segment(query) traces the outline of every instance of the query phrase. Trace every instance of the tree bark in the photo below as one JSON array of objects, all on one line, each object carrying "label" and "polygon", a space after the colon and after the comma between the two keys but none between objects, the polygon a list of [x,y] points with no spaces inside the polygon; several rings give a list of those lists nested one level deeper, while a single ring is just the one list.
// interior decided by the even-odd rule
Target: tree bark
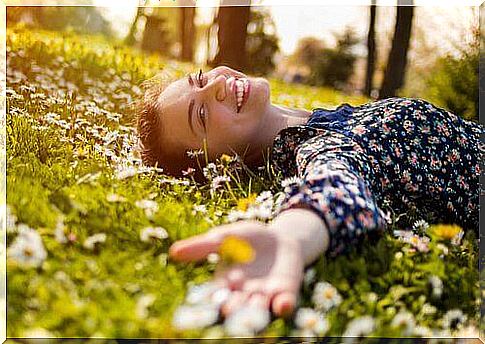
[{"label": "tree bark", "polygon": [[225,65],[238,70],[244,70],[247,63],[246,41],[247,35],[247,26],[249,22],[250,6],[250,0],[246,0],[247,6],[231,6],[231,1],[227,0],[223,0],[220,6],[217,19],[218,29],[218,51],[214,59],[210,64],[214,66],[219,65]]},{"label": "tree bark", "polygon": [[396,22],[394,35],[392,43],[391,51],[390,51],[382,85],[379,94],[379,98],[382,99],[395,96],[396,95],[396,91],[402,87],[404,82],[407,60],[407,54],[409,46],[412,26],[412,22],[414,11],[411,0],[411,6],[398,6],[397,11]]},{"label": "tree bark", "polygon": [[375,67],[376,55],[375,27],[376,17],[376,10],[377,8],[375,0],[372,0],[372,3],[370,7],[370,17],[368,34],[367,43],[367,48],[368,52],[367,61],[365,82],[364,95],[371,96],[373,85],[373,79]]},{"label": "tree bark", "polygon": [[130,46],[134,44],[136,40],[135,37],[136,32],[139,19],[143,15],[144,7],[138,7],[134,20],[126,37],[125,38],[125,44],[130,45]]},{"label": "tree bark", "polygon": [[193,61],[194,56],[195,34],[195,27],[194,23],[195,13],[195,7],[180,7],[180,42],[181,46],[180,59],[184,61]]}]

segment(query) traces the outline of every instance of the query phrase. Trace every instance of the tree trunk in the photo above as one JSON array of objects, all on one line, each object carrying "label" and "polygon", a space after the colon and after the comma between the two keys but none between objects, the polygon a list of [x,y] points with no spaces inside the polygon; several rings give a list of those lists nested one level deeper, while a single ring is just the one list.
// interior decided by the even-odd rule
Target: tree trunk
[{"label": "tree trunk", "polygon": [[368,52],[367,61],[365,83],[364,94],[370,97],[373,87],[373,77],[375,68],[376,54],[375,28],[376,16],[376,1],[372,0],[370,8],[370,17],[368,34],[367,43],[367,48]]},{"label": "tree trunk", "polygon": [[125,38],[125,44],[126,44],[130,46],[134,44],[136,40],[135,37],[136,32],[139,19],[143,15],[144,7],[138,7],[135,18],[126,37]]},{"label": "tree trunk", "polygon": [[240,70],[244,70],[247,63],[246,41],[247,33],[247,26],[249,21],[250,7],[250,0],[246,0],[247,6],[229,6],[232,1],[223,0],[219,9],[217,21],[218,27],[218,51],[214,59],[210,64],[214,66],[219,65],[225,65]]},{"label": "tree trunk", "polygon": [[410,39],[412,26],[412,22],[414,11],[411,0],[411,6],[398,6],[397,11],[395,30],[390,53],[388,59],[387,66],[385,71],[384,78],[379,95],[380,99],[396,96],[396,91],[402,87],[404,82],[407,59],[407,55]]},{"label": "tree trunk", "polygon": [[195,7],[180,7],[180,40],[181,48],[180,59],[184,61],[192,61],[194,56],[195,32],[194,17],[195,19]]}]

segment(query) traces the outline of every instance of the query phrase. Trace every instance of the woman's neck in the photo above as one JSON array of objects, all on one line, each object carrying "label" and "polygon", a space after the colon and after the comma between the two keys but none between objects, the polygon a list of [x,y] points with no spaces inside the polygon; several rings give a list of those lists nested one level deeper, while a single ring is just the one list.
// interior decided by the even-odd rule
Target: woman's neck
[{"label": "woman's neck", "polygon": [[257,165],[263,162],[263,156],[272,145],[275,138],[280,131],[288,127],[299,125],[306,123],[312,112],[304,109],[292,108],[286,106],[270,104],[267,108],[267,111],[261,124],[260,130],[258,132],[258,137],[254,139],[254,143],[250,148],[249,152],[245,160],[251,165]]}]

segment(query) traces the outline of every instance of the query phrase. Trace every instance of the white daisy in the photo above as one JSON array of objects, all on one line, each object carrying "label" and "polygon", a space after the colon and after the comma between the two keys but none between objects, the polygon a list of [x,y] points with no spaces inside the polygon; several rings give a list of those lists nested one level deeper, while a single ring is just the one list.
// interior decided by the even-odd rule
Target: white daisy
[{"label": "white daisy", "polygon": [[293,184],[300,184],[302,180],[298,177],[297,176],[293,176],[285,179],[281,181],[281,186],[284,188]]},{"label": "white daisy", "polygon": [[106,241],[106,234],[104,233],[98,233],[89,237],[84,241],[83,246],[85,248],[90,250],[94,250],[96,246],[97,245]]},{"label": "white daisy", "polygon": [[147,217],[150,218],[157,212],[159,208],[157,202],[152,200],[144,199],[135,202],[135,206],[144,210]]},{"label": "white daisy", "polygon": [[422,326],[416,326],[412,332],[413,336],[424,337],[430,337],[434,334],[433,333],[428,327]]},{"label": "white daisy", "polygon": [[194,205],[192,214],[194,215],[198,213],[205,214],[207,213],[207,210],[206,205]]},{"label": "white daisy", "polygon": [[211,182],[211,189],[214,190],[218,189],[221,185],[221,184],[226,182],[230,182],[230,177],[226,176],[217,176],[213,178]]},{"label": "white daisy", "polygon": [[185,299],[186,303],[191,305],[202,304],[211,304],[219,306],[226,302],[229,297],[231,293],[228,288],[221,287],[211,282],[208,282],[201,284],[190,287],[188,291]]},{"label": "white daisy", "polygon": [[425,233],[429,226],[428,222],[422,219],[418,220],[419,221],[414,222],[413,226],[413,230],[414,230],[421,233]]},{"label": "white daisy", "polygon": [[218,321],[219,315],[219,309],[217,306],[209,304],[198,304],[196,305],[183,305],[178,307],[173,316],[172,323],[173,327],[178,330],[188,330],[202,328],[212,325]]},{"label": "white daisy", "polygon": [[121,180],[135,176],[137,173],[137,168],[133,166],[120,166],[116,172],[115,178],[119,180]]},{"label": "white daisy", "polygon": [[327,332],[329,328],[329,324],[327,320],[324,315],[310,308],[299,308],[295,316],[295,325],[306,334],[312,333],[314,335],[323,336]]},{"label": "white daisy", "polygon": [[251,337],[263,330],[270,322],[270,314],[268,309],[254,306],[246,306],[236,311],[227,318],[224,323],[225,332],[229,335],[235,337]]},{"label": "white daisy", "polygon": [[428,280],[429,284],[431,285],[432,291],[432,296],[438,298],[440,298],[442,294],[443,290],[443,283],[441,279],[437,276],[435,275],[431,275]]},{"label": "white daisy", "polygon": [[399,313],[395,315],[391,323],[391,326],[394,327],[402,328],[402,334],[406,336],[412,335],[412,331],[416,324],[415,321],[413,314],[407,311],[400,311]]},{"label": "white daisy", "polygon": [[148,308],[153,304],[156,299],[155,295],[149,294],[145,294],[147,295],[143,295],[138,298],[135,310],[135,314],[136,314],[138,318],[143,319],[147,317],[148,315]]},{"label": "white daisy", "polygon": [[325,312],[329,310],[335,306],[338,306],[342,301],[342,297],[338,292],[336,288],[327,282],[320,282],[316,284],[313,293],[312,300],[318,310]]},{"label": "white daisy", "polygon": [[44,247],[41,237],[37,232],[26,225],[19,225],[19,233],[14,241],[8,250],[8,256],[22,266],[27,267],[39,267],[47,257],[47,253]]},{"label": "white daisy", "polygon": [[160,227],[147,227],[143,229],[142,229],[140,233],[140,237],[141,241],[145,242],[149,242],[154,239],[158,239],[160,240],[168,238],[168,234],[166,230],[164,228]]},{"label": "white daisy", "polygon": [[345,343],[353,343],[355,339],[350,337],[358,337],[365,336],[374,331],[375,327],[375,321],[373,317],[369,316],[362,316],[352,320],[348,323],[346,328],[342,336],[350,338],[345,338]]},{"label": "white daisy", "polygon": [[464,323],[466,322],[467,318],[460,309],[453,309],[451,310],[450,310],[444,315],[443,320],[443,327],[446,329],[450,329],[452,330],[461,328]]},{"label": "white daisy", "polygon": [[271,191],[262,191],[256,198],[256,203],[259,204],[269,201],[273,202],[273,198],[272,193]]},{"label": "white daisy", "polygon": [[62,218],[59,218],[56,225],[55,232],[55,237],[56,241],[62,244],[69,242],[65,234],[65,226],[63,221]]},{"label": "white daisy", "polygon": [[106,198],[108,202],[113,203],[118,203],[125,202],[128,200],[124,197],[114,193],[109,193]]}]

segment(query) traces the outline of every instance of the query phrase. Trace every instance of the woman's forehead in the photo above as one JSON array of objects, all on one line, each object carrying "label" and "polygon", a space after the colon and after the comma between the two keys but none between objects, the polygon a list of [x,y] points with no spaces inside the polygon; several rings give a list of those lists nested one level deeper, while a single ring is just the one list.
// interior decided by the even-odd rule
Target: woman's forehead
[{"label": "woman's forehead", "polygon": [[181,106],[186,103],[189,92],[189,85],[187,79],[182,78],[170,84],[163,90],[159,96],[158,101],[162,109],[167,109]]}]

